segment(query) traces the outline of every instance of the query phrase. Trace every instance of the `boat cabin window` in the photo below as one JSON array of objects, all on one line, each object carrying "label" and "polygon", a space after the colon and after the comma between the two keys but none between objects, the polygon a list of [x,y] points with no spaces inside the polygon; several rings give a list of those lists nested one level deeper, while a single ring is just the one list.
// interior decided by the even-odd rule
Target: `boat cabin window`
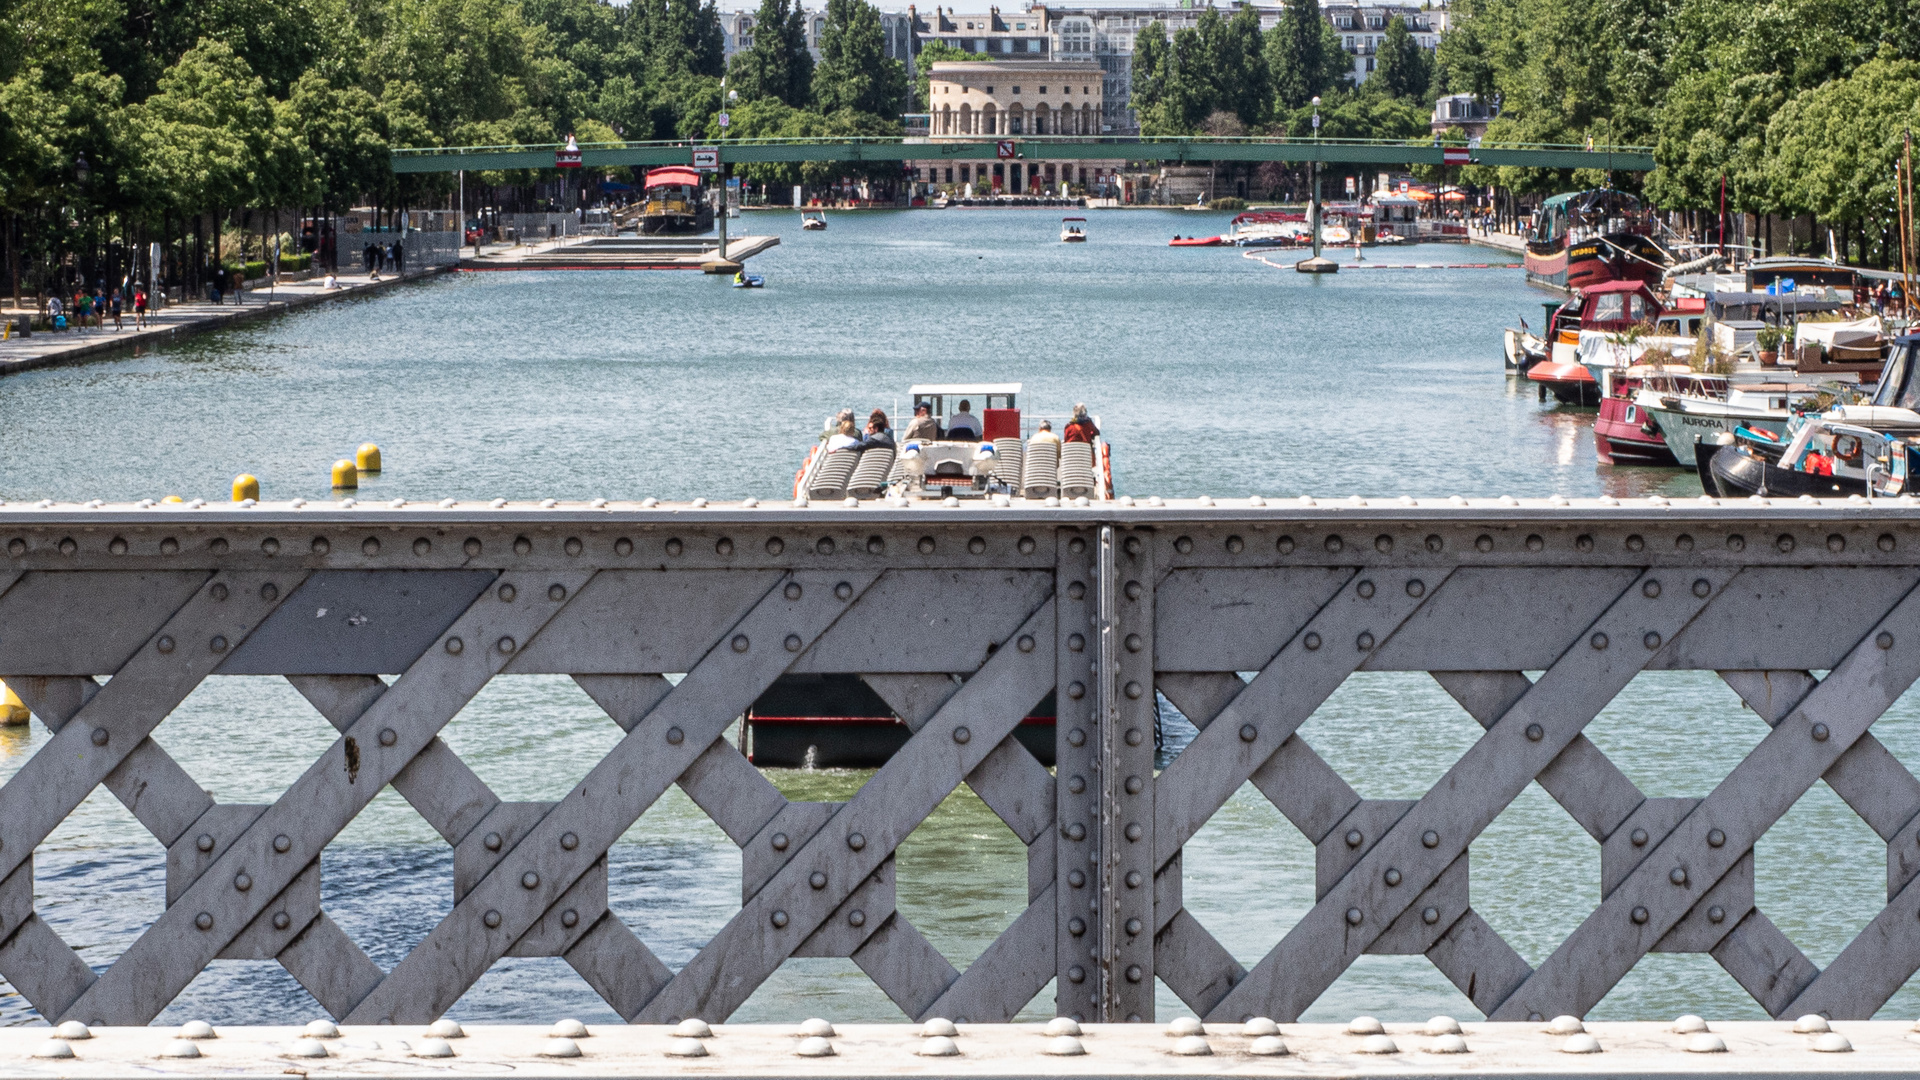
[{"label": "boat cabin window", "polygon": [[1595,298],[1588,318],[1594,321],[1618,321],[1625,318],[1625,301],[1627,297],[1622,294],[1604,294]]},{"label": "boat cabin window", "polygon": [[1878,389],[1872,403],[1876,406],[1887,406],[1920,411],[1920,386],[1913,385],[1914,350],[1912,341],[1904,341],[1896,344],[1889,357]]},{"label": "boat cabin window", "polygon": [[942,418],[957,412],[960,400],[968,400],[971,414],[978,417],[987,409],[1016,409],[1016,394],[937,394],[933,395],[915,395],[913,404],[914,410],[923,404],[929,404],[933,417]]}]

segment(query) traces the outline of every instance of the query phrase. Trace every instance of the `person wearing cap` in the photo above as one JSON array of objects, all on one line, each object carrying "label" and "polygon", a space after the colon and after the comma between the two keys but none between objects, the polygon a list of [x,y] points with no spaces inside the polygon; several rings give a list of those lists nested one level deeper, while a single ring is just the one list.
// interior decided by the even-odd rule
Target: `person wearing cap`
[{"label": "person wearing cap", "polygon": [[922,403],[916,406],[913,418],[901,435],[902,441],[925,440],[933,440],[938,438],[938,426],[931,416],[929,404]]}]

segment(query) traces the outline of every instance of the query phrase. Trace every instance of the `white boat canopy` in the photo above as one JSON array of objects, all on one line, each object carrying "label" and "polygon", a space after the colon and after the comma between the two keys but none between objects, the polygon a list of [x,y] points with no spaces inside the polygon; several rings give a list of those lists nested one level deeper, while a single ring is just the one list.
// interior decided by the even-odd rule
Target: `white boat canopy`
[{"label": "white boat canopy", "polygon": [[942,395],[1016,395],[1022,392],[1022,383],[983,383],[981,384],[927,384],[915,385],[909,388],[909,394],[916,397]]}]

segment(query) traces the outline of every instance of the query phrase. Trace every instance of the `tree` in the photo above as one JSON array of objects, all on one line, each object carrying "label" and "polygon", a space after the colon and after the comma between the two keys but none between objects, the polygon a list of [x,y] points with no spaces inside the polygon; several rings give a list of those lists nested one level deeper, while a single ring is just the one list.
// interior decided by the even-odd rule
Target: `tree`
[{"label": "tree", "polygon": [[878,10],[864,0],[828,0],[820,45],[822,56],[813,78],[814,97],[822,113],[845,109],[881,117],[896,118],[905,110],[906,82],[904,65],[885,56],[885,39]]},{"label": "tree", "polygon": [[1878,57],[1860,66],[1852,75],[1797,94],[1776,114],[1768,128],[1768,140],[1773,150],[1767,169],[1774,195],[1782,209],[1795,213],[1809,213],[1833,223],[1869,222],[1883,228],[1890,219],[1895,202],[1893,171],[1907,130],[1920,125],[1920,63]]},{"label": "tree", "polygon": [[1271,119],[1274,101],[1274,86],[1257,10],[1249,4],[1240,8],[1221,30],[1214,46],[1215,97],[1219,108],[1233,113],[1246,128],[1259,128]]},{"label": "tree", "polygon": [[730,86],[747,99],[771,98],[801,109],[811,102],[813,62],[806,44],[804,13],[791,0],[762,0],[755,18],[754,39],[751,48],[735,53],[729,73]]},{"label": "tree", "polygon": [[1159,132],[1163,125],[1161,111],[1167,99],[1170,68],[1170,48],[1164,24],[1156,19],[1140,30],[1136,36],[1131,67],[1130,104],[1139,119],[1142,131],[1151,134]]},{"label": "tree", "polygon": [[1264,49],[1278,109],[1283,112],[1300,109],[1316,96],[1322,95],[1333,83],[1335,58],[1345,59],[1337,47],[1329,54],[1326,35],[1329,29],[1320,15],[1318,0],[1287,0],[1279,22],[1266,35]]},{"label": "tree", "polygon": [[1416,100],[1426,98],[1432,75],[1432,61],[1400,17],[1389,17],[1379,50],[1377,68],[1363,86],[1392,97]]}]

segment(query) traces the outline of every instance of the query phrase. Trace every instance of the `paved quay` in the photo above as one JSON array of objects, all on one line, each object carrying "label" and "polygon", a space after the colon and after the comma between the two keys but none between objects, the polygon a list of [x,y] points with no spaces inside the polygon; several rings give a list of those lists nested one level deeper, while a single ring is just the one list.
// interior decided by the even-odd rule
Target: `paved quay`
[{"label": "paved quay", "polygon": [[133,1077],[267,1075],[380,1077],[511,1076],[531,1078],[665,1076],[714,1077],[1384,1077],[1495,1076],[1512,1077],[1912,1076],[1920,1067],[1920,1037],[1908,1021],[1705,1022],[1691,1017],[1672,1022],[1459,1023],[1439,1017],[1424,1023],[1283,1024],[1092,1024],[1075,1027],[1076,1036],[1044,1024],[832,1024],[815,1020],[802,1025],[583,1025],[565,1020],[553,1026],[334,1026],[325,1020],[298,1027],[94,1027],[85,1039],[50,1039],[47,1027],[0,1030],[0,1062],[9,1075],[111,1080]]},{"label": "paved quay", "polygon": [[173,303],[150,315],[147,329],[137,329],[131,312],[123,316],[123,329],[103,328],[72,328],[58,332],[37,331],[29,336],[16,336],[0,343],[0,376],[51,366],[72,363],[115,352],[172,341],[180,337],[274,315],[306,305],[344,297],[375,294],[403,283],[443,273],[451,267],[432,267],[370,281],[363,273],[339,277],[339,288],[325,289],[321,277],[248,291],[242,304]]}]

